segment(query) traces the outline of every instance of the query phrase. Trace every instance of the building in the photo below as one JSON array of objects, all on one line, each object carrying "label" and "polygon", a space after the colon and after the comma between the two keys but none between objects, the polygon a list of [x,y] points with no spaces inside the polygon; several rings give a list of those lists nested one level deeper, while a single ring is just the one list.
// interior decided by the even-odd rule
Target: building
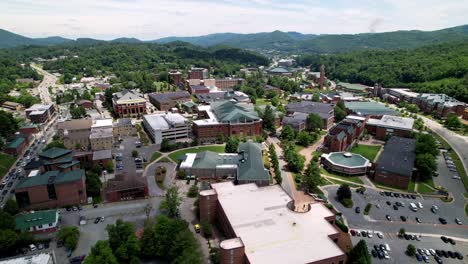
[{"label": "building", "polygon": [[192,69],[188,71],[188,79],[201,79],[199,80],[207,79],[208,77],[208,70],[204,68],[190,68]]},{"label": "building", "polygon": [[143,125],[146,131],[155,144],[161,144],[163,139],[173,140],[180,139],[184,139],[188,138],[191,132],[191,124],[186,118],[179,114],[171,113],[165,114],[152,114],[143,116]]},{"label": "building", "polygon": [[84,149],[88,149],[90,145],[90,141],[89,139],[91,132],[91,127],[93,123],[92,119],[71,119],[73,120],[60,121],[57,125],[57,134],[62,140],[66,148],[73,149],[79,146]]},{"label": "building", "polygon": [[323,151],[328,152],[340,152],[345,151],[352,147],[355,143],[358,138],[363,134],[365,125],[366,119],[362,117],[348,116],[347,117],[331,128],[328,132],[324,139],[323,147]]},{"label": "building", "polygon": [[286,111],[288,116],[297,113],[303,113],[308,115],[312,113],[316,114],[322,118],[323,126],[324,129],[329,129],[333,125],[334,119],[334,105],[330,104],[321,103],[308,101],[303,101],[299,102],[292,102],[286,105]]},{"label": "building", "polygon": [[237,86],[240,86],[244,84],[245,80],[242,78],[224,78],[222,79],[215,79],[215,86],[219,89],[217,90],[222,90],[224,91],[229,90]]},{"label": "building", "polygon": [[51,171],[56,171],[65,172],[80,169],[80,163],[75,157],[75,153],[71,150],[59,148],[54,147],[39,153],[39,157],[41,169],[42,172]]},{"label": "building", "polygon": [[200,143],[201,142],[216,142],[220,137],[225,138],[233,136],[260,136],[262,133],[262,121],[257,112],[245,104],[236,103],[231,101],[220,101],[218,102],[214,102],[210,105],[199,105],[198,110],[198,120],[193,121],[193,131]]},{"label": "building", "polygon": [[189,101],[181,104],[182,111],[183,111],[187,113],[193,113],[197,111],[197,107],[198,105],[192,101]]},{"label": "building", "polygon": [[284,67],[290,67],[294,65],[296,63],[295,59],[281,59],[278,61],[278,65]]},{"label": "building", "polygon": [[59,214],[58,210],[43,210],[41,211],[36,211],[26,212],[15,215],[15,223],[16,229],[25,232],[30,232],[34,234],[54,232],[58,230]]},{"label": "building", "polygon": [[[274,122],[275,127],[279,127],[281,126],[281,122],[283,115],[283,113],[277,110],[277,108],[271,105],[269,105],[273,113],[275,119]],[[263,115],[265,111],[265,110],[268,105],[258,105],[260,106],[255,106],[255,110],[257,110],[260,115]]]},{"label": "building", "polygon": [[208,104],[214,102],[228,100],[232,100],[236,102],[242,103],[246,103],[251,101],[248,95],[242,92],[238,91],[220,91],[218,92],[214,92],[198,94],[195,95],[199,103]]},{"label": "building", "polygon": [[463,117],[461,117],[465,120],[468,120],[468,108],[466,108],[463,113]]},{"label": "building", "polygon": [[23,256],[6,259],[0,260],[0,264],[26,264],[24,263],[31,264],[58,264],[55,260],[54,250],[49,252],[42,252],[38,254]]},{"label": "building", "polygon": [[275,68],[267,70],[267,74],[269,75],[276,76],[292,76],[293,72],[285,68],[281,67],[276,67],[278,68]]},{"label": "building", "polygon": [[25,150],[27,147],[29,143],[29,136],[25,135],[20,135],[16,137],[10,142],[10,143],[6,145],[3,151],[8,154],[15,156],[21,155]]},{"label": "building", "polygon": [[210,93],[210,88],[203,85],[189,85],[188,91],[193,95],[201,94],[205,94]]},{"label": "building", "polygon": [[90,109],[94,108],[94,105],[92,101],[88,100],[80,100],[76,103],[79,107],[80,106],[86,109]]},{"label": "building", "polygon": [[466,108],[466,104],[444,94],[419,94],[417,98],[415,98],[415,103],[424,113],[429,114],[433,114],[440,118],[445,118],[450,112],[458,116],[462,116]]},{"label": "building", "polygon": [[325,78],[325,67],[326,66],[322,65],[321,64],[320,69],[319,86],[320,90],[323,90],[323,88],[326,76]]},{"label": "building", "polygon": [[170,83],[176,86],[178,86],[183,83],[182,77],[182,73],[181,72],[176,70],[173,70],[169,72]]},{"label": "building", "polygon": [[153,93],[149,94],[149,101],[156,107],[160,110],[163,111],[168,111],[172,108],[176,107],[177,104],[182,104],[184,103],[192,100],[191,95],[187,92],[183,91],[185,92],[179,92],[157,93]]},{"label": "building", "polygon": [[281,89],[277,87],[271,85],[265,84],[264,87],[265,93],[272,92],[273,92],[279,95],[283,94],[284,91]]},{"label": "building", "polygon": [[411,92],[411,90],[410,89],[400,88],[386,88],[384,89],[385,93],[381,96],[385,101],[397,104],[401,102],[415,103],[417,97],[418,97],[419,93]]},{"label": "building", "polygon": [[263,263],[297,263],[344,264],[346,260],[346,254],[338,245],[340,238],[340,234],[335,224],[335,215],[321,203],[313,203],[309,205],[308,212],[298,213],[287,207],[294,203],[279,185],[274,185],[263,187],[259,187],[255,184],[234,185],[231,181],[212,184],[212,189],[200,191],[200,222],[216,223],[226,239],[220,242],[220,263],[224,264]]},{"label": "building", "polygon": [[117,176],[113,179],[108,180],[105,189],[105,196],[107,202],[114,202],[128,200],[138,199],[142,199],[148,196],[148,188],[146,179],[142,177],[127,177],[124,175],[115,175]]},{"label": "building", "polygon": [[90,139],[91,150],[97,151],[98,150],[104,150],[111,149],[114,142],[113,126],[113,122],[111,118],[105,119],[94,120],[91,128]]},{"label": "building", "polygon": [[137,132],[135,126],[130,118],[119,118],[116,123],[115,121],[113,124],[113,136],[117,138],[123,136],[132,136],[137,134]]},{"label": "building", "polygon": [[1,107],[14,111],[21,111],[23,108],[24,107],[20,104],[15,102],[6,101],[1,104]]},{"label": "building", "polygon": [[180,165],[180,170],[191,176],[195,176],[199,179],[213,182],[225,180],[232,180],[237,184],[255,183],[260,186],[264,186],[269,185],[270,176],[268,171],[264,168],[262,147],[260,144],[249,141],[244,143],[239,144],[238,153],[218,153],[209,151],[205,151],[198,153],[187,153]]},{"label": "building", "polygon": [[380,119],[369,118],[366,123],[366,128],[369,133],[370,134],[374,135],[377,139],[384,140],[391,136],[407,137],[411,137],[412,130],[414,122],[413,118],[398,117],[398,116],[383,115]]},{"label": "building", "polygon": [[394,136],[387,141],[384,147],[383,151],[379,157],[375,165],[375,170],[374,181],[376,182],[406,190],[413,174],[415,157],[416,157],[415,150],[415,140],[413,139]]},{"label": "building", "polygon": [[99,165],[104,168],[105,168],[106,165],[113,160],[112,153],[111,149],[105,149],[107,150],[102,150],[94,151],[92,154],[92,159],[93,165]]},{"label": "building", "polygon": [[29,108],[25,110],[26,116],[29,119],[34,123],[44,123],[50,119],[54,113],[55,111],[53,104],[47,105],[38,104],[34,104]]},{"label": "building", "polygon": [[134,90],[123,90],[122,92],[118,92],[113,94],[113,98],[112,99],[114,112],[116,116],[121,117],[137,117],[141,115],[146,114],[146,100],[142,94]]},{"label": "building", "polygon": [[336,84],[336,88],[337,90],[341,90],[347,92],[349,92],[360,95],[365,96],[369,95],[370,93],[369,94],[370,87],[365,85],[359,84],[353,84],[344,82],[340,82]]},{"label": "building", "polygon": [[20,134],[29,135],[37,133],[40,131],[39,126],[36,124],[28,123],[30,124],[25,124],[21,126],[18,130],[18,131]]},{"label": "building", "polygon": [[384,104],[376,102],[370,102],[360,101],[358,102],[345,102],[345,106],[347,110],[348,114],[353,114],[361,116],[378,117],[382,117],[380,116],[387,115],[398,116],[399,114],[398,112],[391,108],[385,106]]},{"label": "building", "polygon": [[334,152],[327,154],[322,154],[321,159],[321,164],[323,164],[325,168],[332,171],[340,174],[349,175],[362,175],[367,173],[368,169],[370,169],[371,164],[368,159],[359,154],[352,153],[348,152]]},{"label": "building", "polygon": [[283,126],[284,126],[288,125],[292,127],[295,132],[299,132],[305,130],[307,126],[307,122],[308,114],[305,113],[295,112],[294,113],[283,117],[282,122]]},{"label": "building", "polygon": [[29,210],[30,209],[53,208],[87,203],[86,187],[85,180],[85,171],[80,169],[65,172],[53,171],[49,171],[37,176],[25,178],[20,180],[16,187],[15,194],[19,207]]}]

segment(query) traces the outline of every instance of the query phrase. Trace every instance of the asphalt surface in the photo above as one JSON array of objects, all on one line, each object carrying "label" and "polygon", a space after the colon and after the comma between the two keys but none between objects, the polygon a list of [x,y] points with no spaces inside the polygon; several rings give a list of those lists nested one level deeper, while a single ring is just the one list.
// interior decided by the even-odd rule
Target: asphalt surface
[{"label": "asphalt surface", "polygon": [[128,136],[124,136],[126,137],[122,137],[122,142],[118,146],[113,148],[112,152],[113,154],[122,153],[123,157],[123,161],[122,162],[123,166],[123,170],[116,170],[116,174],[124,173],[130,176],[141,176],[143,172],[143,167],[138,169],[136,167],[134,157],[132,157],[132,151],[137,149],[140,157],[145,157],[148,163],[149,162],[153,153],[157,151],[160,148],[156,145],[151,144],[147,146],[142,146],[138,148],[136,147],[135,142],[139,141],[139,137]]}]

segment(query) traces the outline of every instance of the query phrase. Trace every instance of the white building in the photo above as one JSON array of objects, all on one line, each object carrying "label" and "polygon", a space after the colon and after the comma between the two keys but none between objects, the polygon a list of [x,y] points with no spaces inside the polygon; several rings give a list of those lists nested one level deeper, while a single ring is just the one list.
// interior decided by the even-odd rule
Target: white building
[{"label": "white building", "polygon": [[156,144],[160,144],[164,138],[171,140],[186,138],[188,138],[191,131],[191,124],[186,118],[179,114],[173,113],[169,113],[165,114],[159,114],[143,115],[143,124],[148,134],[155,143]]},{"label": "white building", "polygon": [[52,250],[51,252],[43,253],[38,254],[13,258],[5,260],[0,260],[0,264],[53,264],[57,263],[55,260],[54,252]]}]

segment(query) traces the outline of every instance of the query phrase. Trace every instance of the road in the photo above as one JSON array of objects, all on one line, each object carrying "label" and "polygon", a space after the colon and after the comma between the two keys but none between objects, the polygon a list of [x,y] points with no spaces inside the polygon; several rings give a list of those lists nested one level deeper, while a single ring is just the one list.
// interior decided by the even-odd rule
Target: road
[{"label": "road", "polygon": [[41,82],[37,88],[40,94],[41,99],[42,103],[47,104],[52,104],[53,102],[50,95],[48,88],[55,85],[57,81],[57,77],[56,77],[52,74],[44,70],[37,65],[35,64],[31,64],[31,67],[34,69],[43,76],[43,81]]}]

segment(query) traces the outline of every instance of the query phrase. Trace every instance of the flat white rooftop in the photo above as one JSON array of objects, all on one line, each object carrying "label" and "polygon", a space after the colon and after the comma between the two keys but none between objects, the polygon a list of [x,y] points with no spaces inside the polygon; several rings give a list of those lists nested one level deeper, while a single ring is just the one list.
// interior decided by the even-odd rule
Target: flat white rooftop
[{"label": "flat white rooftop", "polygon": [[110,119],[100,119],[94,120],[94,125],[93,123],[92,128],[110,127],[114,126],[113,125],[113,121],[110,117]]},{"label": "flat white rooftop", "polygon": [[[219,202],[223,209],[235,233],[242,241],[245,247],[245,253],[251,263],[275,263],[302,264],[344,255],[345,254],[328,236],[339,232],[330,224],[324,218],[334,214],[320,203],[311,204],[311,210],[306,213],[296,213],[287,208],[287,203],[292,199],[277,185],[258,188],[256,184],[234,185],[230,182],[211,184],[217,193]],[[221,242],[221,246],[230,247],[231,243],[225,245]]]},{"label": "flat white rooftop", "polygon": [[216,115],[212,112],[211,107],[211,105],[199,105],[198,108],[198,112],[203,111],[207,113],[208,117],[207,119],[198,120],[194,120],[193,123],[197,124],[198,126],[209,125],[219,124],[219,122],[217,119]]},{"label": "flat white rooftop", "polygon": [[41,254],[19,257],[6,260],[2,260],[1,259],[0,264],[26,264],[24,263],[31,264],[47,264],[54,263],[50,260],[52,259],[52,254],[46,253],[41,253]]},{"label": "flat white rooftop", "polygon": [[398,129],[405,130],[412,130],[414,122],[414,118],[408,118],[395,116],[383,115],[381,119],[371,119],[373,118],[368,119],[367,124],[372,125],[383,127]]}]

